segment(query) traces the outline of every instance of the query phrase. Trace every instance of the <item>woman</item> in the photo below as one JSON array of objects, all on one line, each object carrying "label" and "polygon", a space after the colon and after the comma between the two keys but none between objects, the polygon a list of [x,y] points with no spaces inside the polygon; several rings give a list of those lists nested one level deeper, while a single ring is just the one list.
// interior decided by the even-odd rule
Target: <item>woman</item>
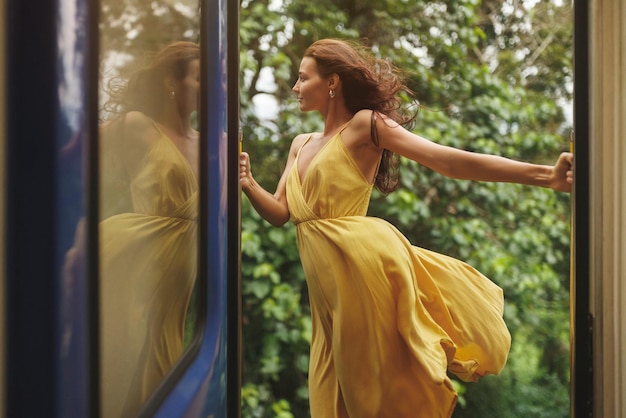
[{"label": "woman", "polygon": [[498,157],[467,152],[436,144],[403,129],[398,93],[407,90],[395,68],[356,45],[340,40],[319,40],[308,48],[300,64],[298,80],[293,88],[302,111],[319,111],[324,119],[324,132],[297,135],[291,146],[286,166],[274,195],[262,189],[252,176],[248,154],[240,154],[240,185],[257,211],[272,224],[279,227],[291,219],[297,226],[298,247],[309,290],[313,328],[309,373],[311,413],[313,418],[342,417],[391,417],[430,418],[451,416],[457,397],[446,371],[451,372],[470,382],[488,373],[498,373],[505,364],[510,346],[510,336],[502,318],[503,301],[502,290],[466,263],[411,245],[399,231],[383,220],[365,216],[374,184],[385,194],[397,188],[395,153],[402,155],[452,178],[519,183],[569,191],[572,183],[572,155],[562,154],[554,167],[529,164]]},{"label": "woman", "polygon": [[101,129],[100,228],[100,254],[102,417],[134,417],[142,404],[152,393],[182,353],[184,321],[197,270],[198,158],[198,133],[192,126],[192,114],[198,109],[200,76],[199,46],[189,42],[175,42],[162,49],[147,66],[136,73],[125,83],[111,91],[110,100],[104,108],[114,116]]}]

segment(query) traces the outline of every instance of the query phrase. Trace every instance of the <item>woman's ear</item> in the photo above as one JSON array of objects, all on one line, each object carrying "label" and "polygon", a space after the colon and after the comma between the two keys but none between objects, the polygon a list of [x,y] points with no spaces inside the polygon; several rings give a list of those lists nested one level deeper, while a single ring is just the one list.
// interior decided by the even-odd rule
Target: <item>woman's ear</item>
[{"label": "woman's ear", "polygon": [[175,90],[176,84],[174,78],[170,77],[166,77],[165,79],[164,77],[163,84],[165,89],[168,94]]},{"label": "woman's ear", "polygon": [[338,75],[335,73],[334,73],[330,75],[328,81],[328,87],[331,89],[337,89],[340,83],[340,79]]}]

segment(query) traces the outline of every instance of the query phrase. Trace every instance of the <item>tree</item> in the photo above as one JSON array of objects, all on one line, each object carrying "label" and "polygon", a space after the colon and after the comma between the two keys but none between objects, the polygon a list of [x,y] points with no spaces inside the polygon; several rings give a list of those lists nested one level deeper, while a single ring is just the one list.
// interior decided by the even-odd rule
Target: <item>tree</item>
[{"label": "tree", "polygon": [[101,1],[99,29],[101,72],[102,83],[107,83],[111,77],[119,75],[126,76],[126,72],[133,69],[137,64],[143,64],[142,60],[150,53],[154,53],[170,42],[185,40],[195,42],[199,41],[200,24],[197,3],[195,7],[192,1],[183,0],[176,2],[165,0],[146,1],[140,0],[126,0],[122,1],[108,0]]}]

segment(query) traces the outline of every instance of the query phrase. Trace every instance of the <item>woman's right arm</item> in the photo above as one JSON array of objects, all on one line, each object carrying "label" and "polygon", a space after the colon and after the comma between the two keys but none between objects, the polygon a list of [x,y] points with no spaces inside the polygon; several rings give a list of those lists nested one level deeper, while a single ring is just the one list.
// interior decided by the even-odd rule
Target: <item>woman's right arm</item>
[{"label": "woman's right arm", "polygon": [[305,135],[299,135],[293,140],[286,165],[278,184],[276,191],[273,195],[256,182],[252,175],[250,167],[250,161],[248,153],[244,152],[240,154],[239,164],[240,168],[240,183],[243,191],[250,201],[257,212],[266,220],[274,226],[282,226],[290,219],[290,215],[286,195],[286,184],[287,176],[293,164],[298,149],[306,137]]}]

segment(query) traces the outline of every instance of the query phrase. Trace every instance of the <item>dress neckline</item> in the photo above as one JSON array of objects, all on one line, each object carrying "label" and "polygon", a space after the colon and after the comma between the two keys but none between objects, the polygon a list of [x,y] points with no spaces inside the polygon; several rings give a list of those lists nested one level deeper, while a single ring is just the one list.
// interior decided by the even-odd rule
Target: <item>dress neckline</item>
[{"label": "dress neckline", "polygon": [[174,150],[174,151],[178,156],[184,163],[189,171],[191,175],[195,180],[197,185],[198,180],[193,169],[189,160],[185,157],[180,149],[176,145],[170,137],[162,130],[157,122],[151,119],[153,124],[159,133],[160,137],[159,138],[170,145]]},{"label": "dress neckline", "polygon": [[297,174],[298,182],[302,185],[306,179],[309,169],[313,163],[317,160],[318,156],[325,150],[332,141],[336,140],[340,135],[347,127],[351,121],[351,119],[342,125],[341,125],[335,134],[332,135],[326,142],[316,153],[311,159],[302,176],[300,176],[299,163],[299,159],[301,151],[304,147],[312,138],[315,133],[310,133],[307,138],[299,148],[295,158],[294,164]]}]

